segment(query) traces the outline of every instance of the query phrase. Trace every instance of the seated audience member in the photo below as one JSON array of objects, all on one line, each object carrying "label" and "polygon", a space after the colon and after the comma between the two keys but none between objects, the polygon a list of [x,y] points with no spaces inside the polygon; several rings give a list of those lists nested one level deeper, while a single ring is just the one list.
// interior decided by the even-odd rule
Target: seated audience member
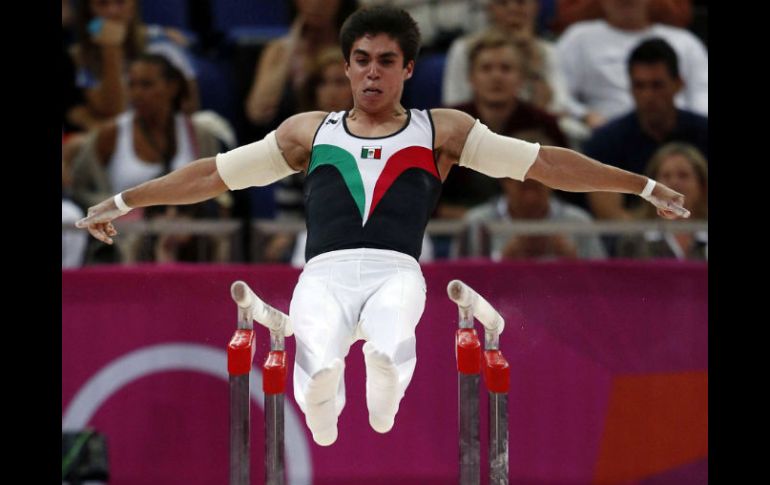
[{"label": "seated audience member", "polygon": [[[634,105],[634,109],[597,130],[584,146],[585,154],[602,162],[638,173],[643,171],[647,162],[658,148],[669,142],[678,141],[693,144],[708,158],[708,119],[698,114],[677,108],[675,104],[675,97],[682,88],[683,82],[679,75],[678,59],[674,50],[665,40],[653,38],[643,42],[632,51],[627,63],[627,68]],[[636,201],[621,194],[598,192],[587,195],[591,211],[598,219],[629,219],[628,207]]]},{"label": "seated audience member", "polygon": [[358,4],[356,0],[293,0],[290,4],[293,16],[290,32],[285,36],[270,42],[264,49],[258,61],[250,90],[245,103],[245,109],[247,117],[251,123],[271,129],[288,117],[307,108],[300,104],[301,95],[314,59],[323,49],[338,46],[340,29],[345,19],[357,9]]},{"label": "seated audience member", "polygon": [[81,92],[77,98],[68,95],[70,100],[65,113],[65,131],[70,133],[63,148],[65,161],[69,164],[81,149],[88,131],[96,129],[126,110],[129,96],[127,75],[129,65],[143,53],[153,53],[165,56],[183,73],[187,84],[186,95],[182,102],[182,110],[190,115],[199,109],[198,83],[187,48],[188,41],[182,33],[172,28],[144,24],[139,16],[137,0],[82,0],[77,4],[75,22],[76,42],[68,50],[76,70],[75,86]]},{"label": "seated audience member", "polygon": [[[490,22],[490,30],[494,30],[509,38],[517,47],[522,56],[520,99],[527,101],[541,109],[556,114],[564,112],[566,108],[566,85],[558,65],[554,43],[537,36],[536,25],[539,0],[491,0],[487,6],[487,12]],[[473,98],[473,93],[469,78],[469,51],[474,41],[490,31],[486,30],[469,34],[455,40],[448,51],[443,79],[442,102],[445,106],[449,106],[471,102]]]},{"label": "seated audience member", "polygon": [[223,149],[220,141],[203,126],[199,126],[192,118],[182,112],[182,102],[185,97],[187,85],[182,75],[163,55],[143,54],[131,64],[129,71],[129,95],[132,108],[87,136],[83,148],[75,158],[73,170],[73,199],[83,207],[89,207],[109,196],[178,168],[198,158],[215,155]]},{"label": "seated audience member", "polygon": [[[517,47],[510,38],[495,32],[490,32],[478,39],[469,50],[470,64],[469,80],[473,91],[473,100],[469,103],[454,107],[477,118],[494,132],[548,145],[566,146],[567,142],[554,116],[519,98],[518,94],[522,83],[522,59]],[[467,209],[485,202],[500,193],[498,181],[463,167],[455,166],[449,174],[444,184],[436,215],[441,218],[461,218]]]},{"label": "seated audience member", "polygon": [[[646,170],[646,174],[685,196],[685,206],[691,213],[690,220],[708,220],[708,174],[707,161],[696,147],[683,143],[670,143],[659,149],[652,158]],[[643,258],[674,258],[682,260],[707,260],[708,236],[707,231],[673,233],[658,231],[648,231],[642,235],[621,238],[618,244],[620,257]],[[655,211],[648,211],[646,207],[641,207],[633,214],[640,220],[656,220]]]},{"label": "seated audience member", "polygon": [[703,43],[691,32],[675,27],[654,23],[650,20],[646,0],[600,0],[606,16],[602,19],[575,23],[558,39],[557,46],[561,67],[568,89],[568,110],[574,116],[585,121],[593,130],[614,118],[628,112],[633,106],[628,77],[625,73],[629,54],[640,42],[653,37],[662,38],[672,46],[679,60],[679,75],[683,81],[682,90],[676,95],[676,104],[679,108],[695,112],[704,116],[708,116],[708,55]]},{"label": "seated audience member", "polygon": [[495,261],[507,259],[543,259],[564,258],[601,259],[606,257],[606,253],[598,237],[594,235],[522,235],[510,237],[499,233],[490,234],[483,224],[491,222],[508,222],[541,220],[546,221],[573,222],[582,222],[589,224],[592,220],[591,216],[582,209],[562,201],[552,193],[551,189],[539,182],[530,179],[523,182],[507,178],[499,180],[505,194],[466,213],[465,220],[468,224],[468,251],[471,256],[479,254],[490,257]]},{"label": "seated audience member", "polygon": [[68,121],[86,130],[94,129],[126,109],[128,98],[126,78],[129,64],[144,53],[162,54],[182,71],[188,84],[183,106],[185,112],[191,113],[198,109],[199,103],[196,76],[186,49],[188,42],[184,35],[176,29],[144,24],[139,16],[137,0],[82,0],[76,10],[76,25],[77,41],[71,52],[77,68],[77,86],[83,90],[86,102],[80,109],[70,112]]}]

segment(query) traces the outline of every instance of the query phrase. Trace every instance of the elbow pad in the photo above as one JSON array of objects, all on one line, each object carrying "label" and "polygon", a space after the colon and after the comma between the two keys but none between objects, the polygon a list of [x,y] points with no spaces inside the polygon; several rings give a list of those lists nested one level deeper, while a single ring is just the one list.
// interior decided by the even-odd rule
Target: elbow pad
[{"label": "elbow pad", "polygon": [[216,165],[219,175],[230,190],[235,190],[253,186],[263,186],[268,185],[287,176],[299,172],[289,166],[282,154],[278,146],[274,129],[262,140],[236,148],[225,153],[219,153],[216,157]]},{"label": "elbow pad", "polygon": [[460,166],[466,167],[492,177],[499,178],[506,177],[523,181],[527,172],[536,159],[540,148],[540,143],[531,143],[514,138],[499,135],[490,131],[486,125],[477,120],[468,134],[459,162]]}]

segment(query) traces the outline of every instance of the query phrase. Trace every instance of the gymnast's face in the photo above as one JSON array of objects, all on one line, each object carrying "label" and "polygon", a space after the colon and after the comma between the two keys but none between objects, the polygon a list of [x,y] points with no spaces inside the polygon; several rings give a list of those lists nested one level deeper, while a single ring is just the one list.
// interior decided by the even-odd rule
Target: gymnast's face
[{"label": "gymnast's face", "polygon": [[404,82],[412,76],[415,61],[409,61],[404,67],[404,55],[397,41],[386,34],[382,33],[374,36],[368,34],[356,40],[351,47],[350,62],[346,64],[345,71],[351,85],[355,106],[367,112],[376,112],[393,109],[400,101],[403,90]]}]

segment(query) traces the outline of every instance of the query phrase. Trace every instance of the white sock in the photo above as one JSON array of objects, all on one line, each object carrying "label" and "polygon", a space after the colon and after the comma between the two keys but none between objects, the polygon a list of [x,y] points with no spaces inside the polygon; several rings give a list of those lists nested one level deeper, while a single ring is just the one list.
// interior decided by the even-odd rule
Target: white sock
[{"label": "white sock", "polygon": [[379,433],[386,433],[393,427],[395,416],[398,410],[400,401],[398,376],[398,372],[395,365],[387,355],[376,350],[371,343],[367,342],[363,347],[365,358],[367,376],[366,389],[366,398],[369,411],[369,421],[372,428]]},{"label": "white sock", "polygon": [[305,392],[306,423],[313,435],[314,442],[322,446],[330,446],[338,437],[337,424],[338,411],[335,405],[335,399],[340,377],[345,364],[339,359],[335,359],[330,366],[316,373],[311,379]]}]

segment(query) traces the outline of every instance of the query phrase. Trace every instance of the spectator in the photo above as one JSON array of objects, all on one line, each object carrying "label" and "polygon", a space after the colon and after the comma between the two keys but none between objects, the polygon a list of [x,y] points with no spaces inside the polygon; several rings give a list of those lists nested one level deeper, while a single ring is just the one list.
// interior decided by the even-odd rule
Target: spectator
[{"label": "spectator", "polygon": [[144,52],[163,54],[183,72],[188,83],[187,96],[184,101],[184,112],[191,113],[198,109],[198,90],[194,72],[186,51],[187,41],[183,34],[174,29],[143,24],[139,16],[136,0],[82,0],[76,10],[76,29],[78,41],[71,51],[76,66],[78,86],[83,90],[86,101],[85,105],[71,114],[69,121],[87,130],[95,128],[125,110],[128,96],[125,86],[125,75],[129,64]]},{"label": "spectator", "polygon": [[302,109],[298,102],[314,57],[325,48],[338,45],[339,32],[343,22],[358,7],[357,0],[294,0],[291,4],[294,10],[293,20],[290,32],[285,36],[269,43],[265,48],[258,62],[253,81],[245,105],[246,117],[256,125],[271,126],[280,122]]},{"label": "spectator", "polygon": [[[556,118],[533,105],[519,98],[519,91],[523,82],[521,54],[511,38],[498,32],[488,32],[471,45],[469,53],[470,74],[469,78],[473,94],[473,101],[455,108],[478,118],[496,133],[550,145],[567,146],[567,141],[560,129]],[[467,209],[485,202],[500,193],[498,181],[458,165],[449,174],[443,187],[437,215],[442,218],[461,218]]]},{"label": "spectator", "polygon": [[[685,196],[685,206],[691,213],[691,220],[708,220],[708,174],[707,161],[696,147],[683,143],[670,143],[660,148],[651,159],[646,170],[647,175],[663,183]],[[707,231],[672,233],[655,230],[647,232],[640,236],[622,238],[619,243],[619,255],[623,257],[644,258],[666,258],[707,260],[708,236]],[[656,218],[655,211],[649,212],[646,207],[641,207],[634,214],[638,219],[649,220]]]},{"label": "spectator", "polygon": [[698,38],[687,30],[655,23],[650,20],[647,8],[647,0],[601,0],[605,15],[604,19],[579,22],[573,25],[562,35],[557,44],[560,62],[568,88],[568,109],[573,116],[583,120],[593,129],[627,112],[633,107],[628,78],[624,73],[628,55],[640,42],[653,37],[663,38],[672,46],[679,59],[679,74],[684,82],[684,89],[676,96],[677,107],[708,116],[708,59],[706,49]]},{"label": "spectator", "polygon": [[345,61],[339,46],[334,46],[321,51],[313,61],[308,76],[303,95],[303,104],[308,110],[335,111],[350,110],[354,104],[349,82],[345,73]]},{"label": "spectator", "polygon": [[82,206],[87,207],[109,194],[120,191],[178,168],[198,158],[215,155],[222,150],[219,140],[208,131],[182,112],[182,103],[185,98],[187,85],[181,73],[165,57],[154,54],[143,54],[131,64],[129,71],[129,93],[132,109],[120,115],[113,121],[89,134],[74,163],[73,199]]},{"label": "spectator", "polygon": [[[519,94],[520,98],[530,102],[539,108],[554,113],[562,113],[566,108],[566,85],[559,68],[553,43],[538,37],[535,30],[539,0],[490,0],[487,10],[492,28],[499,31],[510,38],[522,52],[525,63],[522,75],[522,87]],[[473,41],[485,32],[463,36],[455,40],[449,50],[444,75],[442,98],[443,105],[448,106],[470,102],[473,96],[468,76],[469,70],[468,52]]]},{"label": "spectator", "polygon": [[498,262],[503,259],[556,258],[576,258],[587,259],[606,258],[606,253],[598,237],[585,235],[569,236],[560,234],[548,235],[522,235],[509,238],[499,233],[490,233],[483,225],[489,222],[513,222],[520,220],[543,220],[565,222],[581,222],[590,223],[592,219],[588,213],[580,208],[564,202],[552,194],[552,190],[541,183],[531,179],[522,182],[507,178],[499,180],[505,194],[466,213],[465,219],[469,226],[469,249],[471,255],[483,254]]},{"label": "spectator", "polygon": [[[634,110],[598,129],[584,147],[585,154],[600,161],[639,173],[643,171],[647,162],[658,148],[671,141],[680,141],[693,144],[708,157],[708,119],[697,114],[676,108],[674,100],[676,95],[682,87],[682,81],[679,76],[678,61],[675,51],[663,39],[648,39],[633,50],[628,60],[627,69],[631,84],[631,92],[634,102]],[[626,211],[633,200],[620,194],[603,192],[587,195],[591,210],[598,219],[630,219],[631,215]]]}]

